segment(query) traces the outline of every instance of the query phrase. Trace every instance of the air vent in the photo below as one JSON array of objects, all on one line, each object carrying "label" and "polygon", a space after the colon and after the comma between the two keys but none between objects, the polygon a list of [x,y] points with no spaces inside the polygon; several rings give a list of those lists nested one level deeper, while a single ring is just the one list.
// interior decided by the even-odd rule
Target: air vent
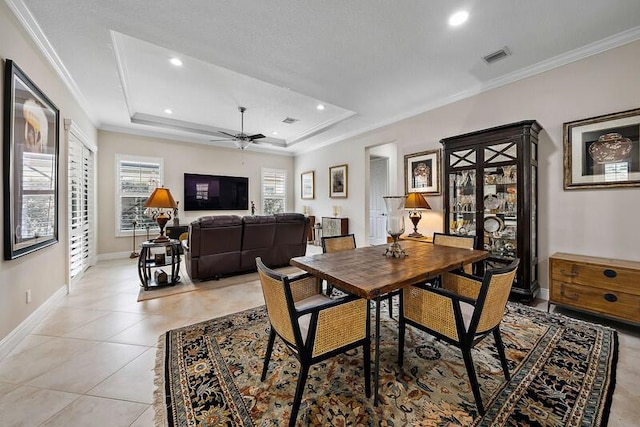
[{"label": "air vent", "polygon": [[281,122],[288,124],[292,124],[298,121],[299,121],[299,119],[291,118],[292,117],[288,117]]},{"label": "air vent", "polygon": [[510,55],[511,53],[507,47],[505,47],[493,53],[492,53],[485,56],[483,58],[486,63],[491,64],[504,58]]}]

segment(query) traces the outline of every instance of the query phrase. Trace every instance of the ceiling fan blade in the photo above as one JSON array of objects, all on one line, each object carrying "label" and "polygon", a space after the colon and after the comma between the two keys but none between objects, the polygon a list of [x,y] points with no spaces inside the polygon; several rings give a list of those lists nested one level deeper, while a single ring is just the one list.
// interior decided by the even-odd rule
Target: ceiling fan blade
[{"label": "ceiling fan blade", "polygon": [[231,138],[236,138],[236,135],[231,134],[223,131],[217,131],[217,133],[227,136]]},{"label": "ceiling fan blade", "polygon": [[228,139],[219,139],[209,140],[209,142],[231,142],[235,141],[235,139],[231,139],[227,138]]},{"label": "ceiling fan blade", "polygon": [[252,140],[265,138],[266,137],[262,134],[255,134],[247,137],[251,140]]}]

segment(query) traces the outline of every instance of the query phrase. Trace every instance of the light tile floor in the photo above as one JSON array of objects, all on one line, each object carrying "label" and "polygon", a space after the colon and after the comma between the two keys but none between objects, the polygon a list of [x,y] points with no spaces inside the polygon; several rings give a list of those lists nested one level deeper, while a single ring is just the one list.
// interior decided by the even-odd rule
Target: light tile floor
[{"label": "light tile floor", "polygon": [[[156,347],[160,335],[167,330],[260,305],[264,303],[259,286],[252,282],[223,287],[210,288],[145,301],[136,302],[139,289],[135,260],[126,259],[100,262],[87,271],[84,277],[48,316],[0,364],[0,426],[154,426],[153,396]],[[637,328],[609,321],[608,325],[618,328],[620,345],[616,388],[609,426],[635,426],[640,418],[640,373],[635,358],[640,352],[640,332]],[[572,312],[564,312],[588,320],[599,320]],[[535,305],[546,310],[546,301],[539,300]],[[310,247],[310,251],[317,252],[318,247]]]}]

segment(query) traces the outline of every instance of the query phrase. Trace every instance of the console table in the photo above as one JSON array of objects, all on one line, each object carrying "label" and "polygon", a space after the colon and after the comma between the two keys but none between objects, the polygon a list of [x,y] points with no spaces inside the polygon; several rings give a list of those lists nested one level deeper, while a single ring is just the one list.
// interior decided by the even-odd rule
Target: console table
[{"label": "console table", "polygon": [[[141,243],[141,251],[138,260],[138,272],[142,288],[147,290],[151,287],[163,286],[168,285],[172,286],[179,282],[180,278],[179,274],[181,257],[179,252],[181,243],[176,239],[171,239],[166,242],[159,242],[149,241]],[[165,273],[162,267],[170,267],[170,273]]]},{"label": "console table", "polygon": [[640,262],[618,260],[614,259],[561,253],[557,253],[549,258],[549,299],[547,309],[553,304],[625,322],[640,324],[640,266]]}]

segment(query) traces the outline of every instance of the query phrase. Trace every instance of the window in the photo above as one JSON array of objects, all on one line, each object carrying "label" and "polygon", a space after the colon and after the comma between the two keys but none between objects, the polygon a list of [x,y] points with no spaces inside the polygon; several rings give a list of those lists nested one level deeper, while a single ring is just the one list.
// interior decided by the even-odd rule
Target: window
[{"label": "window", "polygon": [[262,169],[262,206],[263,214],[268,214],[281,213],[285,212],[286,206],[286,171],[277,169]]},{"label": "window", "polygon": [[149,217],[144,214],[144,203],[155,188],[160,185],[163,180],[163,160],[159,158],[152,158],[123,155],[118,154],[116,158],[116,178],[117,182],[116,201],[116,236],[122,236],[131,235],[135,224],[136,230],[143,230],[148,226],[153,230],[158,225]]}]

